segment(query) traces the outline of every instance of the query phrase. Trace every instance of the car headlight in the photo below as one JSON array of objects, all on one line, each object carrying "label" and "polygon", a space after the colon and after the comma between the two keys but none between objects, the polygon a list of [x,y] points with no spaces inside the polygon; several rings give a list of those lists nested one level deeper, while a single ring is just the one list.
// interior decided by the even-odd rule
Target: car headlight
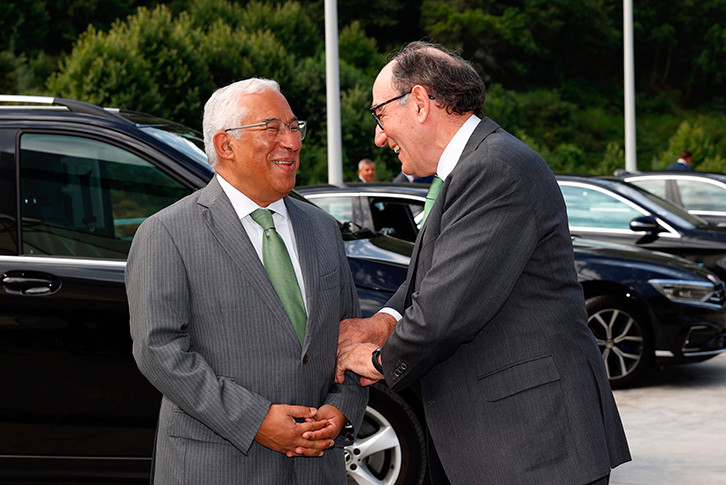
[{"label": "car headlight", "polygon": [[710,304],[709,300],[713,297],[717,289],[715,284],[703,281],[681,280],[657,279],[652,279],[647,281],[660,293],[673,302],[691,304]]}]

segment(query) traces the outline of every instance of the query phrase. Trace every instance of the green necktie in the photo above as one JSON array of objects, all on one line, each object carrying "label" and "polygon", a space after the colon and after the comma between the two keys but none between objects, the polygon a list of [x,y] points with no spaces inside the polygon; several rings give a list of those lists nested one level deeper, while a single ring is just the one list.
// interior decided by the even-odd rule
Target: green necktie
[{"label": "green necktie", "polygon": [[423,226],[434,203],[440,191],[443,181],[438,175],[434,175],[433,179],[428,190],[424,206],[424,213],[423,218],[421,224]]},{"label": "green necktie", "polygon": [[302,344],[304,340],[307,317],[302,295],[289,254],[283,240],[275,228],[271,211],[267,209],[257,209],[251,213],[252,219],[261,226],[264,231],[262,248],[263,264],[274,287],[289,316],[297,336]]}]

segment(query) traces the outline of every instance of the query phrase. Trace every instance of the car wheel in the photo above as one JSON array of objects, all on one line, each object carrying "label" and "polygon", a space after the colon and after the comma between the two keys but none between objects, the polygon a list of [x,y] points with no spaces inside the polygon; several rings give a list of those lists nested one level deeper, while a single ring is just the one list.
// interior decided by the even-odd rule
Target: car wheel
[{"label": "car wheel", "polygon": [[588,326],[593,333],[602,354],[609,381],[613,388],[628,387],[637,381],[651,364],[653,357],[653,340],[649,325],[642,313],[624,298],[610,295],[591,298],[586,301],[588,317]]},{"label": "car wheel", "polygon": [[376,384],[370,387],[369,402],[361,428],[352,445],[345,447],[345,454],[349,485],[419,485],[423,483],[426,471],[426,455],[424,431],[414,410],[399,395],[392,392],[383,384]]}]

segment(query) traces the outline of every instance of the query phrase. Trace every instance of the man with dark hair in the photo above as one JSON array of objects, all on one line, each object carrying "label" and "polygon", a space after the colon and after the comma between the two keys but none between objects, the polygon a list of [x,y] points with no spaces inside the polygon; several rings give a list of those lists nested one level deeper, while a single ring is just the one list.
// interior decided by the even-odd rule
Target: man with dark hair
[{"label": "man with dark hair", "polygon": [[478,118],[485,98],[484,83],[469,62],[438,45],[418,42],[405,46],[380,72],[373,86],[371,112],[376,120],[375,143],[392,149],[401,161],[403,173],[419,176],[435,174],[427,199],[423,226],[415,244],[406,280],[381,311],[368,319],[351,319],[341,322],[337,382],[344,382],[344,369],[354,370],[366,385],[384,378],[393,391],[420,384],[429,437],[430,470],[433,483],[572,484],[608,483],[611,468],[630,459],[629,450],[598,347],[588,326],[582,287],[578,283],[563,197],[548,165],[534,151],[488,118]]},{"label": "man with dark hair", "polygon": [[673,170],[688,171],[693,170],[693,167],[689,164],[691,164],[691,159],[692,155],[688,150],[682,151],[678,160],[667,168],[667,170]]}]

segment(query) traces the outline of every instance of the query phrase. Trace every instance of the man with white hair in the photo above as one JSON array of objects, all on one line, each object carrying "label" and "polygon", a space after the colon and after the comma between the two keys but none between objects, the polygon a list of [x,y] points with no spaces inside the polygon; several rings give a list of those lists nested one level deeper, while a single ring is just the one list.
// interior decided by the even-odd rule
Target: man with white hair
[{"label": "man with white hair", "polygon": [[360,160],[358,164],[358,182],[369,183],[375,181],[375,165],[373,161],[369,159],[365,158]]},{"label": "man with white hair", "polygon": [[163,395],[154,454],[153,483],[218,484],[345,484],[344,444],[350,443],[362,420],[368,393],[353,379],[342,385],[334,383],[339,320],[359,314],[358,301],[336,220],[314,206],[287,197],[295,182],[307,122],[297,119],[275,81],[250,78],[217,90],[205,105],[203,122],[206,150],[216,175],[207,186],[147,219],[138,229],[129,256],[126,275],[134,356],[141,371]]}]

